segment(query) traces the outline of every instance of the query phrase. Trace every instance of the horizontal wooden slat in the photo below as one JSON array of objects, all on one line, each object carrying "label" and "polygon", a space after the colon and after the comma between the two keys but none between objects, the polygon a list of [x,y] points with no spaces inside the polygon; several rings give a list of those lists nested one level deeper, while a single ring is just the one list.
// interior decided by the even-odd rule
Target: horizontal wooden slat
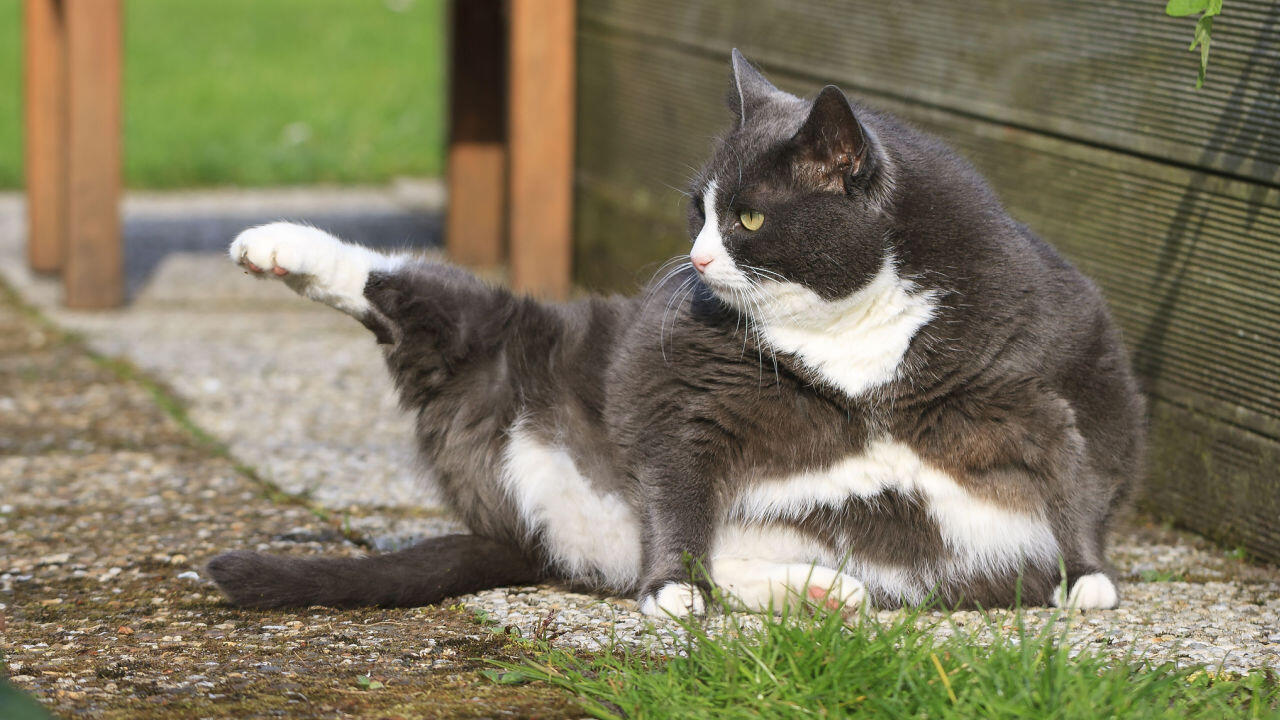
[{"label": "horizontal wooden slat", "polygon": [[[1271,311],[1280,301],[1280,272],[1280,243],[1280,191],[983,122],[945,112],[880,98],[879,103],[948,138],[986,173],[1016,215],[1077,260],[1108,292],[1133,344],[1138,365],[1153,383],[1170,380],[1191,386],[1204,395],[1265,415],[1280,415],[1280,375],[1272,371],[1280,351],[1280,316]],[[670,48],[651,50],[643,41],[583,34],[583,53],[609,54],[612,69],[603,62],[586,63],[582,73],[583,97],[598,97],[596,88],[639,77],[625,106],[610,109],[614,124],[583,122],[581,177],[585,192],[597,184],[607,187],[615,205],[622,188],[634,187],[634,205],[648,205],[665,217],[671,233],[681,233],[683,202],[677,191],[690,167],[707,154],[708,138],[728,120],[719,102],[724,76],[721,59],[689,55]],[[665,239],[658,243],[666,252],[677,243]],[[711,108],[712,120],[691,107]],[[666,193],[666,202],[645,198]],[[653,78],[671,79],[659,86]]]},{"label": "horizontal wooden slat", "polygon": [[848,90],[870,92],[1060,134],[1267,182],[1280,183],[1280,4],[1265,0],[1235,0],[1215,23],[1209,80],[1202,91],[1191,91],[1199,54],[1187,51],[1195,20],[1166,17],[1160,3],[1111,0],[985,0],[979,5],[939,0],[889,3],[770,0],[749,4],[676,0],[592,0],[583,3],[584,29],[644,38],[652,46],[679,46],[694,54],[721,56],[735,42],[768,70],[781,70],[818,82],[837,82]]}]

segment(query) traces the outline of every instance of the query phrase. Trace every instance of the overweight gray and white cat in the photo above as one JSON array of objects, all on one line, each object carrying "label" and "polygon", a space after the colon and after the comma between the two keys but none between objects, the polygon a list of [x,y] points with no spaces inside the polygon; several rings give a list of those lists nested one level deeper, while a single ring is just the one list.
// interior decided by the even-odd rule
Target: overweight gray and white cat
[{"label": "overweight gray and white cat", "polygon": [[828,87],[810,101],[779,91],[734,51],[732,107],[737,121],[691,184],[691,257],[635,298],[594,298],[570,304],[541,303],[489,286],[456,267],[379,254],[308,227],[281,223],[246,230],[230,247],[237,264],[356,317],[376,334],[404,405],[414,415],[419,448],[448,502],[472,533],[432,539],[399,553],[360,558],[287,558],[236,551],[213,559],[209,570],[233,602],[246,606],[421,604],[488,587],[552,580],[637,596],[647,613],[701,611],[704,591],[716,585],[743,608],[767,610],[801,598],[831,605],[940,602],[956,605],[1071,603],[1083,608],[1113,607],[1118,597],[1102,561],[1108,523],[1140,471],[1145,411],[1117,331],[1096,288],[1052,249],[1008,216],[978,173],[939,142]]}]

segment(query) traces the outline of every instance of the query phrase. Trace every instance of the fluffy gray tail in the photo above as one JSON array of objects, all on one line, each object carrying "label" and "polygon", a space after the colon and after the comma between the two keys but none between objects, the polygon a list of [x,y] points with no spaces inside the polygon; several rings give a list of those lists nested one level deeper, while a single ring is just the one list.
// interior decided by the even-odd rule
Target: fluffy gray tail
[{"label": "fluffy gray tail", "polygon": [[400,607],[434,604],[445,598],[496,587],[536,583],[546,577],[537,564],[511,546],[478,536],[460,534],[432,538],[399,552],[357,558],[335,557],[289,557],[242,551],[218,555],[207,564],[207,571],[233,604],[243,607],[263,608],[318,605],[337,607],[375,606]]}]

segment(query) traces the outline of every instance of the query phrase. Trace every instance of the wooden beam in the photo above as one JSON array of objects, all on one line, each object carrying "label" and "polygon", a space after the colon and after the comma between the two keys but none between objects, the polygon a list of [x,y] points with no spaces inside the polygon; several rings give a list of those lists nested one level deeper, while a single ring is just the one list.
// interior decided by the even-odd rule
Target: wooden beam
[{"label": "wooden beam", "polygon": [[508,87],[509,259],[511,282],[515,289],[548,298],[567,298],[571,285],[575,62],[575,0],[511,0],[509,10],[509,80]]},{"label": "wooden beam", "polygon": [[66,117],[66,82],[65,65],[66,37],[61,0],[24,0],[24,81],[25,163],[28,228],[27,257],[32,270],[43,273],[57,273],[63,266],[66,240],[65,217],[66,164],[65,143]]},{"label": "wooden beam", "polygon": [[448,203],[446,219],[446,244],[451,259],[461,264],[476,267],[494,267],[504,261],[506,174],[505,136],[506,132],[506,30],[502,4],[499,0],[456,0],[451,9],[450,129],[448,156]]},{"label": "wooden beam", "polygon": [[67,253],[63,273],[66,305],[79,308],[103,308],[119,305],[123,299],[123,276],[119,208],[121,185],[121,109],[122,11],[121,0],[72,0],[64,5],[67,31],[68,129]]}]

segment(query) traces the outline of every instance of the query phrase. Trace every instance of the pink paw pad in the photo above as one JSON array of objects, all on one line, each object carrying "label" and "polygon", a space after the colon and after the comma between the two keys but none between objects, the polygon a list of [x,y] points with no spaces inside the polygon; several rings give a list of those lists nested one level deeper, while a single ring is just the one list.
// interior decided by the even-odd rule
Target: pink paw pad
[{"label": "pink paw pad", "polygon": [[807,593],[810,599],[830,610],[838,610],[843,606],[837,597],[829,594],[828,589],[817,585],[807,587]]}]

